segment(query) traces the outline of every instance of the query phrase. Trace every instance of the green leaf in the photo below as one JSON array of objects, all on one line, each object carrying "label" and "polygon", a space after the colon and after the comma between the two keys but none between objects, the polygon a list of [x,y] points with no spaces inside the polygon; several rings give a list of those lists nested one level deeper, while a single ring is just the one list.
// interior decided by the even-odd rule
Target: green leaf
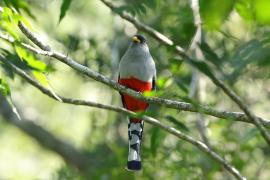
[{"label": "green leaf", "polygon": [[11,107],[11,108],[13,112],[17,117],[20,121],[21,119],[21,118],[12,100],[11,95],[11,91],[9,86],[7,82],[2,78],[0,78],[0,93],[4,96]]},{"label": "green leaf", "polygon": [[[168,15],[168,16],[166,20],[168,24],[167,25],[168,27],[164,26],[162,27],[171,34],[171,38],[174,40],[175,44],[177,44],[181,46],[185,49],[189,47],[190,43],[192,40],[194,36],[196,31],[196,27],[194,25],[192,9],[188,6],[184,5],[181,5],[179,6],[173,10],[175,14],[172,16]],[[170,22],[171,20],[171,23],[168,23],[168,21]],[[175,20],[172,19],[176,18],[175,19]],[[180,12],[182,13],[177,13]]]},{"label": "green leaf", "polygon": [[[32,68],[24,61],[20,60],[20,59],[17,54],[14,54],[4,49],[2,49],[2,53],[5,58],[9,60],[10,63],[12,63],[18,67],[23,70],[29,70]],[[12,69],[11,67],[10,69],[10,66],[4,63],[3,62],[2,67],[6,75],[12,79],[14,78],[14,73]]]},{"label": "green leaf", "polygon": [[27,55],[27,53],[25,49],[24,49],[20,46],[15,46],[15,50],[20,59],[23,60]]},{"label": "green leaf", "polygon": [[253,6],[252,5],[252,1],[254,0],[238,0],[238,1],[235,6],[235,8],[239,15],[244,19],[250,21],[255,19]]},{"label": "green leaf", "polygon": [[258,23],[265,24],[270,24],[270,1],[268,0],[256,0],[255,2],[254,0],[255,8],[254,6],[256,13],[256,19],[260,22]]},{"label": "green leaf", "polygon": [[33,70],[32,72],[34,76],[41,84],[47,88],[49,86],[46,76],[42,73],[38,71]]},{"label": "green leaf", "polygon": [[167,87],[171,85],[173,83],[172,78],[168,77],[162,77],[158,78],[156,83],[158,88],[162,89]]},{"label": "green leaf", "polygon": [[145,91],[143,94],[144,96],[149,97],[153,97],[157,96],[158,93],[155,91]]},{"label": "green leaf", "polygon": [[7,31],[13,38],[18,39],[19,39],[18,32],[15,30],[17,30],[17,26],[18,22],[21,18],[22,17],[18,14],[14,13],[13,12],[10,8],[6,7],[3,7],[3,12],[1,13],[0,28],[3,28],[3,30]]},{"label": "green leaf", "polygon": [[6,6],[10,7],[11,8],[15,8],[18,13],[20,13],[21,10],[25,11],[30,17],[34,18],[34,17],[30,10],[29,3],[28,3],[24,0],[2,0],[5,2]]},{"label": "green leaf", "polygon": [[37,57],[35,56],[34,55],[30,53],[26,50],[18,43],[15,44],[17,45],[14,45],[15,50],[20,59],[26,61],[27,63],[31,68],[41,72],[45,72],[47,69],[47,65],[43,62],[35,58]]},{"label": "green leaf", "polygon": [[164,117],[175,125],[178,127],[176,128],[180,128],[178,129],[182,130],[186,132],[189,132],[189,130],[185,124],[179,121],[173,117],[171,116],[166,116]]},{"label": "green leaf", "polygon": [[10,88],[8,84],[4,79],[0,78],[0,93],[4,96],[6,97],[10,95],[11,93]]},{"label": "green leaf", "polygon": [[48,90],[49,88],[49,90],[58,101],[62,102],[61,98],[55,93],[52,87],[51,87],[49,82],[47,78],[44,73],[34,70],[32,72],[35,77],[40,83],[41,84],[47,88]]},{"label": "green leaf", "polygon": [[183,61],[184,60],[180,59],[173,58],[169,60],[170,64],[170,69],[173,74],[178,74],[179,72],[179,70],[183,62]]},{"label": "green leaf", "polygon": [[221,61],[217,54],[215,53],[207,43],[204,42],[200,44],[200,48],[202,51],[204,55],[205,59],[209,61],[218,68],[220,69]]},{"label": "green leaf", "polygon": [[59,23],[60,23],[62,19],[63,19],[66,14],[66,13],[70,6],[72,0],[63,0],[61,6],[61,10],[59,18]]},{"label": "green leaf", "polygon": [[200,10],[203,21],[206,28],[211,30],[220,29],[222,25],[222,24],[229,16],[234,7],[234,5],[236,1],[234,0],[230,0],[222,1],[222,5],[221,6],[221,1],[215,0],[201,0],[200,3]]},{"label": "green leaf", "polygon": [[268,0],[255,0],[257,1],[251,0],[238,0],[236,4],[236,9],[239,15],[244,19],[248,21],[254,21],[257,23],[264,25],[269,25],[270,23],[270,1]]}]

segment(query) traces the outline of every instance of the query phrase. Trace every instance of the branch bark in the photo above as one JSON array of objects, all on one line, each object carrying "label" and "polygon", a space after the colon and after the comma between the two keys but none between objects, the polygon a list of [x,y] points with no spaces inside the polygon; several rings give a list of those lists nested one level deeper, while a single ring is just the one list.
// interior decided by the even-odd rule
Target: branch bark
[{"label": "branch bark", "polygon": [[[120,85],[114,81],[98,73],[93,71],[87,67],[80,64],[65,55],[60,53],[53,50],[49,51],[36,49],[36,48],[25,43],[21,43],[22,46],[36,54],[52,57],[66,64],[72,68],[86,75],[91,78],[104,84],[114,89],[128,94],[134,97],[150,103],[153,103],[163,105],[169,108],[192,112],[198,112],[213,116],[219,118],[231,120],[240,121],[248,123],[252,123],[246,115],[240,112],[236,112],[220,111],[213,109],[208,106],[196,104],[196,105],[189,103],[166,99],[154,97],[148,98],[150,97],[145,97],[141,94],[133,90]],[[21,28],[28,32],[29,39],[33,41],[38,41],[34,34],[29,31],[22,23]],[[0,34],[0,38],[5,40],[11,43],[15,43],[13,39],[5,35]],[[257,117],[265,126],[270,127],[270,120]],[[41,43],[35,42],[39,45]],[[43,46],[46,47],[48,46]]]},{"label": "branch bark", "polygon": [[[156,119],[153,118],[145,115],[142,116],[126,109],[109,105],[106,105],[89,101],[86,101],[66,98],[59,95],[57,95],[61,100],[60,102],[79,105],[86,105],[98,108],[103,109],[114,111],[116,112],[125,114],[132,117],[136,117],[138,116],[146,122],[150,124],[158,127],[169,133],[174,135],[179,138],[193,145],[208,155],[214,160],[221,165],[230,173],[236,178],[242,180],[246,179],[244,178],[236,168],[235,168],[228,162],[212,150],[206,145],[202,142],[198,141],[176,129],[162,123]],[[14,71],[15,72],[32,85],[39,89],[42,92],[46,95],[56,100],[58,100],[52,92],[48,89],[39,84],[36,80],[33,79],[27,74],[22,70],[17,67],[0,56],[0,60],[4,62],[11,67]]]},{"label": "branch bark", "polygon": [[[164,35],[160,33],[152,28],[138,21],[127,13],[126,12],[118,11],[116,6],[106,0],[101,0],[102,2],[114,12],[120,16],[124,19],[130,22],[137,28],[145,32],[157,40],[163,45],[170,48],[173,48],[176,53],[181,56],[184,60],[188,62],[192,62],[192,60],[181,47],[177,45],[171,40]],[[238,95],[225,84],[214,75],[212,77],[208,76],[217,87],[221,88],[226,95],[231,98],[231,100],[235,102],[239,107],[246,115],[251,122],[257,127],[260,132],[262,136],[268,144],[270,147],[270,136],[266,129],[263,125],[259,118],[257,118],[253,112],[249,110],[248,106],[245,105],[245,104]]]}]

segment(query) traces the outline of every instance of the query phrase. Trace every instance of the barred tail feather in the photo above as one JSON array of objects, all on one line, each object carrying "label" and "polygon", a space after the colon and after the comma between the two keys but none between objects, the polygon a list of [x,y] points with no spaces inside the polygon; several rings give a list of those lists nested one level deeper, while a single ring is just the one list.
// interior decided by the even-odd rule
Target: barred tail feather
[{"label": "barred tail feather", "polygon": [[128,156],[127,169],[130,170],[136,171],[141,170],[141,160],[140,151],[142,139],[143,132],[143,128],[144,122],[140,120],[139,122],[138,119],[137,119],[133,121],[133,119],[130,119],[128,126],[129,145],[129,152]]}]

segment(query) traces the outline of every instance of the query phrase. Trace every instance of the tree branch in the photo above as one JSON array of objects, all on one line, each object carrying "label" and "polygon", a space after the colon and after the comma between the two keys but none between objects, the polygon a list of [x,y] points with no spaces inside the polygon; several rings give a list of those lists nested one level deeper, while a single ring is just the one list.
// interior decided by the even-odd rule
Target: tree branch
[{"label": "tree branch", "polygon": [[[108,78],[94,71],[89,68],[78,63],[71,58],[65,55],[60,53],[53,50],[49,51],[43,50],[39,50],[31,46],[23,44],[20,44],[25,48],[32,51],[34,53],[47,56],[52,57],[66,64],[72,68],[82,73],[95,80],[107,85],[115,90],[123,92],[143,101],[163,105],[169,108],[182,110],[183,111],[196,112],[200,112],[209,115],[224,119],[228,119],[245,122],[251,123],[248,117],[244,114],[240,112],[217,111],[213,109],[208,106],[199,105],[199,104],[194,105],[189,103],[172,100],[154,97],[144,97],[142,94],[123,86]],[[37,40],[36,36],[32,33],[21,23],[19,23],[19,27],[24,31],[28,31],[27,35],[29,39],[33,42],[38,41],[42,40]],[[264,119],[257,117],[265,125],[270,127],[270,120]],[[0,38],[7,40],[7,38],[3,38],[3,34]],[[39,45],[41,43],[35,42]],[[47,47],[49,46],[44,46]]]},{"label": "tree branch", "polygon": [[[205,144],[200,141],[198,141],[189,136],[174,128],[164,124],[157,120],[151,117],[144,115],[142,116],[126,109],[109,105],[106,105],[89,101],[86,101],[66,98],[58,95],[59,98],[65,103],[80,105],[86,105],[98,108],[103,109],[109,110],[125,114],[132,117],[138,117],[138,116],[146,122],[150,124],[158,127],[193,145],[202,151],[207,154],[226,169],[227,169],[229,173],[230,173],[238,179],[244,180],[245,178],[240,173],[237,169],[236,169],[224,159],[205,145]],[[0,60],[1,60],[10,66],[14,71],[15,72],[32,85],[39,89],[41,91],[46,95],[56,100],[57,100],[52,92],[46,88],[41,85],[37,81],[33,79],[27,74],[23,71],[0,56]]]},{"label": "tree branch", "polygon": [[[175,52],[188,62],[192,62],[192,58],[189,57],[181,47],[177,45],[171,40],[164,35],[144,24],[138,21],[127,13],[126,12],[118,11],[116,6],[106,0],[100,0],[114,12],[120,16],[133,24],[137,28],[147,33],[151,36],[156,39],[163,45],[167,47],[173,48]],[[222,89],[224,93],[234,101],[246,115],[250,121],[251,122],[253,122],[258,129],[265,140],[268,144],[270,147],[270,136],[269,134],[263,125],[259,118],[256,117],[249,109],[236,93],[220,80],[213,74],[213,76],[208,76],[216,86]]]}]

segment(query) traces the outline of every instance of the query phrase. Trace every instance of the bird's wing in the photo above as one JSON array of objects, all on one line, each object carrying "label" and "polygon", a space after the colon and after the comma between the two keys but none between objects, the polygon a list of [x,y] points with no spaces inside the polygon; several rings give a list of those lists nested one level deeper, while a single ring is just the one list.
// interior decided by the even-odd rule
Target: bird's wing
[{"label": "bird's wing", "polygon": [[156,77],[155,75],[152,79],[152,91],[155,91],[156,89]]},{"label": "bird's wing", "polygon": [[[121,100],[124,108],[126,108],[126,103],[125,103],[123,94],[120,92],[119,93],[121,97]],[[118,84],[120,79],[120,75],[119,73],[118,80]]]}]

